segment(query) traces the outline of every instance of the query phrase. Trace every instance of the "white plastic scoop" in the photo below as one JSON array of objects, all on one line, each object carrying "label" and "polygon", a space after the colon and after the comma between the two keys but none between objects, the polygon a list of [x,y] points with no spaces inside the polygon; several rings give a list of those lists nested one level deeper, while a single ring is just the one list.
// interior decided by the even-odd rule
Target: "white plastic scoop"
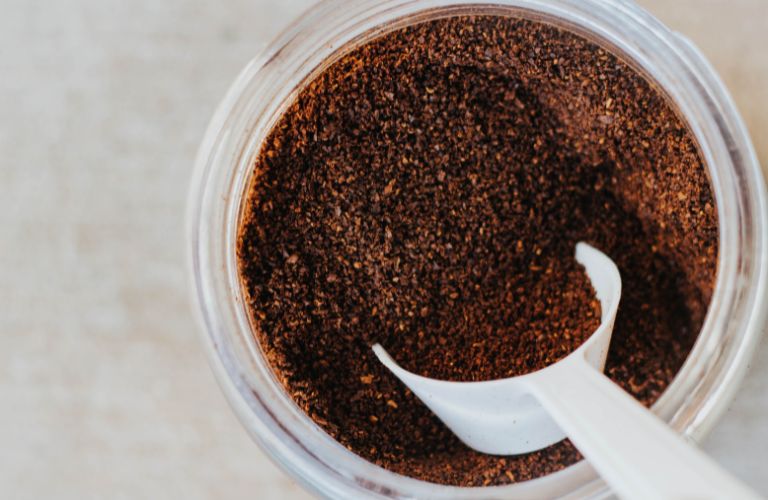
[{"label": "white plastic scoop", "polygon": [[750,499],[759,497],[723,470],[702,452],[679,435],[602,373],[621,296],[621,280],[618,269],[610,258],[584,242],[576,246],[576,260],[583,265],[601,304],[601,325],[575,352],[548,367],[526,375],[484,382],[450,382],[423,377],[401,368],[378,343],[372,347],[379,360],[404,383],[469,447],[486,454],[511,455],[533,452],[568,437],[620,497],[631,499]]}]

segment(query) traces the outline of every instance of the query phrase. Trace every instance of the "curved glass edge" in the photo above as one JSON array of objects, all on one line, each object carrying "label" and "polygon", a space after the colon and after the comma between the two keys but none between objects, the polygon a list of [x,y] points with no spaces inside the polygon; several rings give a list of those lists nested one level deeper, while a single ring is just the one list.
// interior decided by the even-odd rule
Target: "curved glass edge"
[{"label": "curved glass edge", "polygon": [[740,208],[744,223],[740,230],[747,246],[751,246],[751,252],[742,252],[738,259],[749,258],[751,262],[742,264],[738,278],[743,278],[749,273],[756,286],[745,300],[744,309],[750,312],[745,317],[745,333],[737,349],[732,353],[722,374],[714,385],[714,389],[691,418],[686,433],[692,439],[698,441],[708,434],[723,414],[739,387],[759,342],[768,326],[768,307],[759,307],[768,304],[768,193],[763,172],[746,126],[730,94],[714,68],[692,41],[679,33],[675,33],[680,51],[684,54],[697,78],[702,84],[721,117],[720,125],[731,142],[728,146],[732,155],[740,159],[744,170],[737,172],[739,188],[752,193]]}]

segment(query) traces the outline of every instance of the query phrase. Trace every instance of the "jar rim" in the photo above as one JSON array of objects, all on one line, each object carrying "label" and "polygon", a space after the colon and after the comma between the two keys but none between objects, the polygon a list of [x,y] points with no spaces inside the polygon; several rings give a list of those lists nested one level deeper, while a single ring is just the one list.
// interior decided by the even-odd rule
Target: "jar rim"
[{"label": "jar rim", "polygon": [[766,321],[765,301],[768,278],[768,196],[754,149],[736,108],[716,73],[692,44],[629,0],[442,0],[324,0],[313,7],[242,71],[216,112],[201,143],[188,204],[189,264],[196,303],[210,360],[224,393],[248,431],[273,459],[308,488],[326,497],[360,496],[462,498],[525,496],[596,495],[605,492],[605,486],[585,461],[552,474],[512,485],[475,488],[447,486],[421,481],[384,470],[347,450],[318,427],[285,393],[262,356],[247,319],[237,271],[235,248],[241,200],[259,144],[305,81],[338,56],[340,50],[419,19],[462,12],[502,12],[520,17],[541,16],[616,47],[633,63],[639,65],[669,95],[695,135],[711,178],[718,210],[720,236],[717,281],[704,325],[681,370],[652,409],[677,431],[697,440],[713,426],[737,388]]}]

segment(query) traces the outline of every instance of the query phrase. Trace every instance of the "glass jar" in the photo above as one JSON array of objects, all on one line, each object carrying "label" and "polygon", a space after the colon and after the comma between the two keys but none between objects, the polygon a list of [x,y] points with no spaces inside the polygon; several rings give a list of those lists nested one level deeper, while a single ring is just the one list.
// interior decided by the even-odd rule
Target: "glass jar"
[{"label": "glass jar", "polygon": [[682,113],[696,137],[709,172],[718,207],[720,240],[717,282],[707,318],[687,361],[652,409],[675,430],[694,440],[706,434],[727,406],[741,380],[766,320],[766,287],[768,283],[768,199],[758,161],[743,124],[728,93],[709,64],[687,39],[670,30],[630,0],[360,0],[324,0],[307,12],[241,72],[215,114],[201,144],[189,201],[188,226],[190,262],[195,300],[201,315],[209,356],[221,386],[244,426],[272,459],[311,491],[329,498],[497,498],[600,497],[608,493],[605,485],[585,461],[545,477],[512,485],[481,488],[461,488],[433,484],[398,475],[371,464],[338,444],[297,407],[272,373],[250,328],[237,271],[236,236],[242,200],[259,146],[301,87],[348,50],[385,32],[422,21],[460,14],[508,15],[545,20],[617,49],[627,61],[656,81]]}]

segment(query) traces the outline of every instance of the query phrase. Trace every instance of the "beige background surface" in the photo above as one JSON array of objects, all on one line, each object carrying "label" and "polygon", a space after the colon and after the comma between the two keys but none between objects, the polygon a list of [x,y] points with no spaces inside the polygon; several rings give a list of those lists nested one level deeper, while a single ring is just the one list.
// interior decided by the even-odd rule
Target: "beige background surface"
[{"label": "beige background surface", "polygon": [[[0,1],[0,337],[0,497],[12,499],[167,498],[203,499],[214,498],[307,498],[305,494],[267,460],[239,426],[216,387],[200,347],[185,288],[183,224],[185,197],[195,150],[211,112],[240,68],[311,0],[232,0],[219,2],[198,0],[74,0],[68,1],[4,0]],[[750,128],[764,166],[768,164],[768,0],[642,0],[642,4],[695,41],[711,59],[731,89]],[[768,495],[768,432],[764,424],[768,415],[768,345],[763,342],[739,397],[704,446],[718,461],[763,493]]]}]

